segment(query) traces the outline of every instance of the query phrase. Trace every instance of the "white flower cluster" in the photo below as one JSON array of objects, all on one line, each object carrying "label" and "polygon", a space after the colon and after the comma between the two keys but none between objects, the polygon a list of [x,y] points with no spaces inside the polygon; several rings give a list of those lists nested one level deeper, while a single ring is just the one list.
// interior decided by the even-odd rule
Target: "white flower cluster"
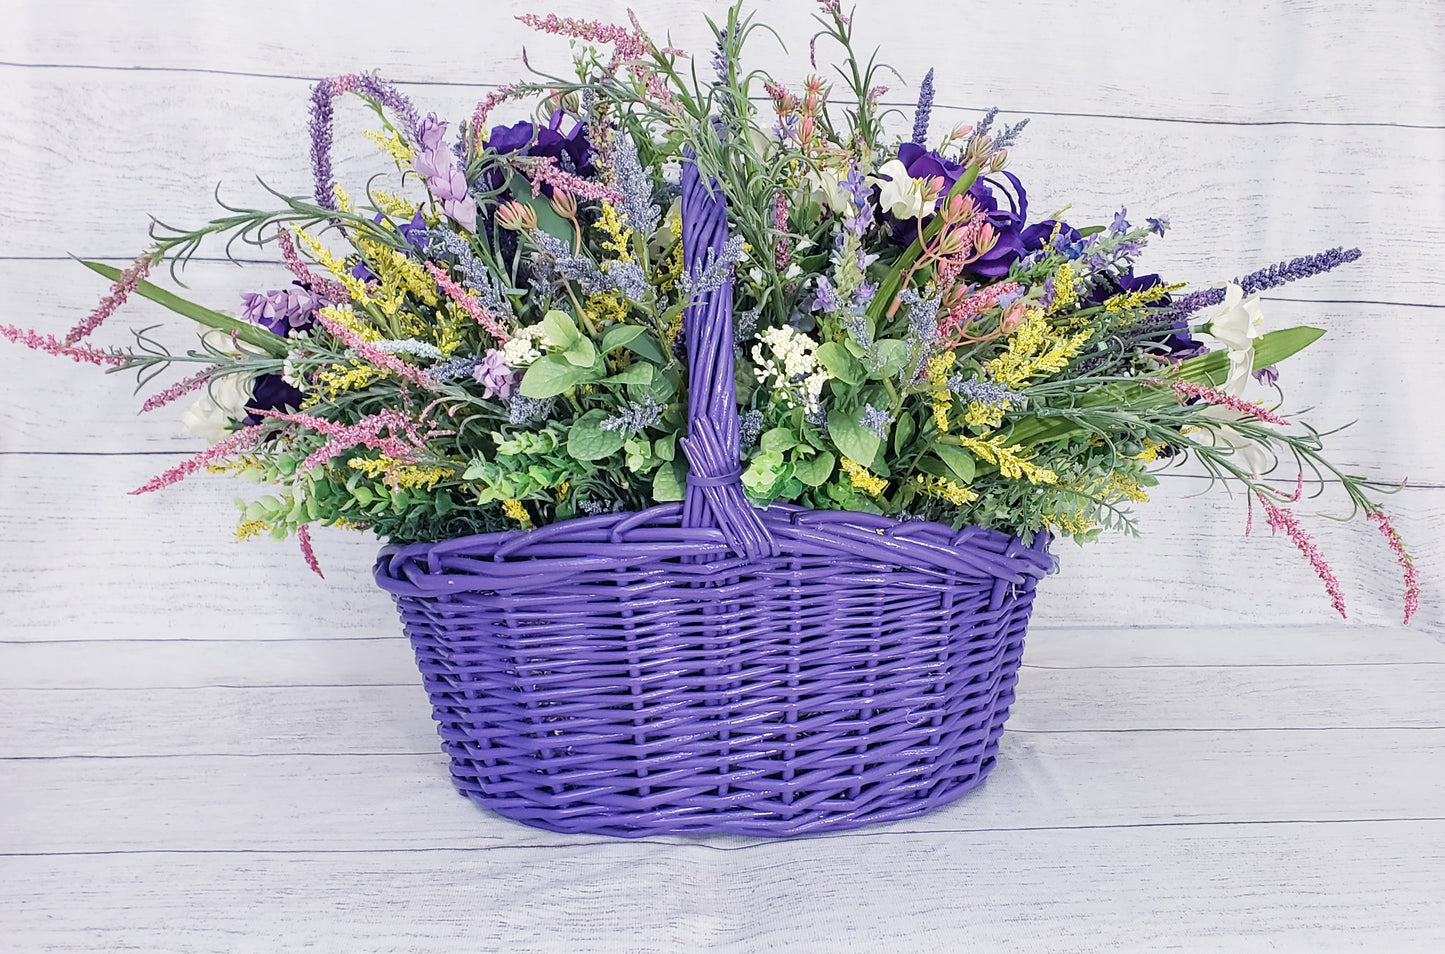
[{"label": "white flower cluster", "polygon": [[[755,344],[751,353],[756,364],[755,375],[761,384],[766,384],[769,378],[774,378],[789,406],[803,405],[808,412],[815,413],[820,409],[821,390],[831,375],[818,363],[816,354],[818,345],[813,339],[789,326],[769,328],[759,336],[761,344]],[[771,357],[764,355],[764,344],[771,353]]]},{"label": "white flower cluster", "polygon": [[541,350],[537,347],[537,343],[546,341],[545,332],[540,324],[519,328],[501,348],[501,354],[506,364],[515,369],[525,367],[538,359],[541,355]]}]

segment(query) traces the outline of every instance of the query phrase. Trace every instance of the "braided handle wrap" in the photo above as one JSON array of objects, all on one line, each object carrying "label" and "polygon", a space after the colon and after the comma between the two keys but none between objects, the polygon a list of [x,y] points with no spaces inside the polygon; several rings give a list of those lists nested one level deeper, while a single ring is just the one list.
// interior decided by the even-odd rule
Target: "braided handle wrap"
[{"label": "braided handle wrap", "polygon": [[[777,554],[776,543],[742,493],[736,388],[734,377],[733,289],[731,276],[718,289],[695,296],[685,310],[683,325],[688,361],[689,434],[680,441],[690,466],[683,510],[684,527],[718,527],[732,549],[752,560]],[[698,277],[712,260],[721,258],[727,238],[726,199],[718,185],[704,183],[693,161],[685,162],[682,169],[682,238],[685,270]]]}]

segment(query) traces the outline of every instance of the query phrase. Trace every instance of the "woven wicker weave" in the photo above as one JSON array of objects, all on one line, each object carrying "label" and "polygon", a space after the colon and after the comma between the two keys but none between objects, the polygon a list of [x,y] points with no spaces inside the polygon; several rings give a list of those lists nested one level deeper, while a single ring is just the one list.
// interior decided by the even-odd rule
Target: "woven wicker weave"
[{"label": "woven wicker weave", "polygon": [[[688,308],[689,435],[681,441],[690,466],[687,500],[637,513],[581,518],[538,529],[383,548],[376,569],[377,583],[393,594],[415,651],[458,789],[507,817],[556,831],[634,836],[662,832],[719,832],[788,836],[910,817],[955,798],[982,781],[992,766],[1010,701],[1035,584],[1053,565],[1042,534],[1031,548],[1000,532],[778,505],[761,510],[748,506],[740,487],[729,284]],[[723,198],[704,187],[691,164],[684,168],[684,260],[692,270],[726,240]]]}]

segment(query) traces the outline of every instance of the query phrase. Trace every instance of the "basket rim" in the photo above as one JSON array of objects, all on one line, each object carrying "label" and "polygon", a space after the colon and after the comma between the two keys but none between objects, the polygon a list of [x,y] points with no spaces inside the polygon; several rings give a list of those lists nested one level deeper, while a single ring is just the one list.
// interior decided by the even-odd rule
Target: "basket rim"
[{"label": "basket rim", "polygon": [[[376,584],[395,595],[410,594],[414,577],[445,574],[442,562],[462,560],[502,576],[526,576],[544,564],[556,567],[572,561],[580,571],[590,564],[624,563],[637,558],[656,558],[670,545],[681,558],[698,557],[705,561],[685,567],[690,574],[744,573],[748,563],[765,563],[781,557],[753,559],[734,551],[719,528],[685,526],[684,503],[670,502],[642,510],[576,517],[537,528],[521,528],[428,541],[384,544],[379,550],[374,571]],[[1043,530],[1035,532],[1030,543],[1007,531],[970,525],[959,529],[935,521],[905,520],[861,511],[821,510],[777,502],[756,508],[757,515],[778,535],[875,550],[880,561],[970,564],[970,569],[981,570],[980,558],[991,565],[992,574],[1018,583],[1029,577],[1039,579],[1057,572],[1058,560],[1049,550],[1054,536]],[[589,548],[585,556],[575,551],[580,544]]]}]

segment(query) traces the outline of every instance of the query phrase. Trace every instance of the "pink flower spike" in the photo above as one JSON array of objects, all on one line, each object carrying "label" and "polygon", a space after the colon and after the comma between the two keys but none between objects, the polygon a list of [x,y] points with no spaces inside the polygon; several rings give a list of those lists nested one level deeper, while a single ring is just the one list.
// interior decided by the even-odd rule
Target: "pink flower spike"
[{"label": "pink flower spike", "polygon": [[155,491],[175,483],[214,463],[222,460],[253,445],[259,436],[260,425],[243,428],[197,455],[169,469],[135,490],[130,491],[130,495],[138,495]]},{"label": "pink flower spike", "polygon": [[1284,530],[1296,546],[1309,561],[1324,584],[1333,606],[1342,618],[1347,618],[1342,592],[1337,578],[1310,536],[1290,510],[1276,506],[1264,493],[1256,492],[1257,496],[1265,510],[1272,531]]},{"label": "pink flower spike", "polygon": [[198,389],[205,384],[213,373],[219,369],[221,365],[213,365],[172,385],[168,388],[148,398],[141,407],[141,413],[149,412],[166,405],[181,397]]},{"label": "pink flower spike", "polygon": [[459,285],[448,276],[445,271],[429,260],[425,266],[440,288],[459,305],[500,343],[505,343],[511,337],[500,324],[480,303],[475,297],[470,295]]},{"label": "pink flower spike", "polygon": [[343,286],[336,282],[316,276],[300,258],[289,232],[278,229],[276,240],[287,268],[304,284],[310,288],[317,294],[331,302],[340,303],[349,300],[349,294]]},{"label": "pink flower spike", "polygon": [[524,158],[515,162],[517,166],[532,182],[534,196],[540,194],[540,186],[545,184],[557,189],[561,189],[581,199],[604,201],[616,205],[623,201],[622,195],[613,189],[564,171],[557,167],[555,158],[548,156]]},{"label": "pink flower spike", "polygon": [[490,113],[496,106],[516,95],[519,84],[508,84],[499,87],[477,103],[472,116],[470,133],[471,131],[473,150],[479,152],[482,144],[481,134]]},{"label": "pink flower spike", "polygon": [[1197,398],[1208,403],[1226,407],[1264,422],[1280,426],[1289,426],[1290,422],[1274,414],[1258,403],[1248,402],[1215,388],[1185,381],[1175,381],[1172,386],[1181,403],[1192,398]]},{"label": "pink flower spike", "polygon": [[65,343],[50,335],[42,335],[34,331],[0,323],[0,336],[18,344],[59,357],[67,357],[78,362],[106,366],[124,367],[129,360],[125,355],[115,352],[108,352],[86,345]]},{"label": "pink flower spike", "polygon": [[434,391],[438,389],[437,382],[421,369],[375,347],[355,332],[336,321],[318,312],[316,316],[318,322],[332,335],[342,341],[360,357],[378,367],[391,372],[425,389]]},{"label": "pink flower spike", "polygon": [[121,306],[136,289],[148,274],[152,263],[149,257],[143,254],[135,260],[133,264],[121,272],[118,280],[111,285],[109,293],[86,318],[69,331],[64,340],[64,345],[74,345],[91,334]]},{"label": "pink flower spike", "polygon": [[1385,535],[1404,573],[1405,594],[1404,601],[1404,624],[1408,625],[1417,610],[1421,593],[1416,567],[1404,546],[1403,541],[1387,516],[1381,511],[1371,511],[1367,517],[1377,525],[1381,533]]},{"label": "pink flower spike", "polygon": [[297,528],[297,538],[302,554],[311,570],[319,577],[324,578],[312,545],[309,530],[309,525],[303,524]]}]

